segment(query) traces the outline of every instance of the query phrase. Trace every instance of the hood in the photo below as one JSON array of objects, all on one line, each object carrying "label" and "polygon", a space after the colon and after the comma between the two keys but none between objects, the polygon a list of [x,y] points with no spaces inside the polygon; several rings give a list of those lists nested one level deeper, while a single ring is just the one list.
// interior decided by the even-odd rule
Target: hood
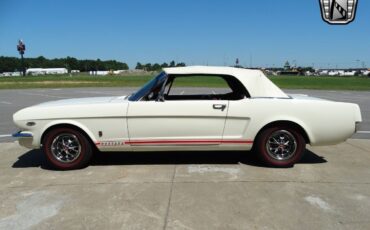
[{"label": "hood", "polygon": [[121,96],[119,97],[97,97],[87,98],[69,99],[54,101],[47,102],[25,108],[17,112],[13,116],[14,123],[18,123],[15,121],[30,120],[39,120],[62,119],[79,119],[96,117],[122,117],[126,115],[126,111],[128,104],[127,96]]},{"label": "hood", "polygon": [[66,99],[54,101],[45,102],[34,106],[32,107],[50,107],[59,106],[78,105],[83,105],[100,104],[104,104],[109,103],[116,100],[123,100],[127,98],[127,96],[122,96],[120,97],[98,97],[80,98]]}]

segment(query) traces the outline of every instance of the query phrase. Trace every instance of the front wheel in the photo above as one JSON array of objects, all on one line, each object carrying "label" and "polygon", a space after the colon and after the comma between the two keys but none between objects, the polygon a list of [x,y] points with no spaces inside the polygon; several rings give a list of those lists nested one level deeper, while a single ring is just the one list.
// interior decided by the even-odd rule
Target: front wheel
[{"label": "front wheel", "polygon": [[92,154],[92,149],[89,141],[83,134],[76,130],[68,128],[57,128],[48,132],[45,137],[43,143],[43,149],[48,161],[50,165],[57,169],[64,170],[78,169],[87,166],[91,158]]},{"label": "front wheel", "polygon": [[299,161],[302,157],[304,153],[305,149],[305,141],[301,134],[295,129],[287,127],[273,127],[265,129],[261,132],[257,139],[257,148],[259,155],[263,162],[270,166],[277,167],[288,167],[292,166]]}]

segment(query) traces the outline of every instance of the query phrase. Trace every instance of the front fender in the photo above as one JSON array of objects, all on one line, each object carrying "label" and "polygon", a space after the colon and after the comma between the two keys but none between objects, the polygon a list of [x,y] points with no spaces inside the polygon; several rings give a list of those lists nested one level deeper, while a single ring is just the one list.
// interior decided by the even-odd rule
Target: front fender
[{"label": "front fender", "polygon": [[75,120],[71,120],[65,119],[67,120],[56,120],[48,122],[45,124],[43,126],[40,130],[39,134],[34,136],[32,145],[36,147],[40,147],[41,145],[42,137],[47,130],[51,127],[58,125],[71,125],[76,127],[84,131],[93,142],[95,143],[97,140],[95,136],[93,134],[86,126],[79,122]]}]

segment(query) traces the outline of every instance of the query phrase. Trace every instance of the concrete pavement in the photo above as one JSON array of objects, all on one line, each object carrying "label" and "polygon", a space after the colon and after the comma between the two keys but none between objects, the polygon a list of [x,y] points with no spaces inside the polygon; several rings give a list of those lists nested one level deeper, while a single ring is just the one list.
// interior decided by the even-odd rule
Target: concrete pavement
[{"label": "concrete pavement", "polygon": [[336,146],[309,148],[302,162],[292,168],[282,169],[267,168],[260,165],[253,153],[237,152],[122,153],[100,154],[94,158],[92,165],[84,169],[66,172],[49,170],[42,153],[37,150],[30,151],[19,146],[15,143],[1,143],[0,160],[0,229],[188,229],[368,229],[370,205],[370,140],[352,140]]}]

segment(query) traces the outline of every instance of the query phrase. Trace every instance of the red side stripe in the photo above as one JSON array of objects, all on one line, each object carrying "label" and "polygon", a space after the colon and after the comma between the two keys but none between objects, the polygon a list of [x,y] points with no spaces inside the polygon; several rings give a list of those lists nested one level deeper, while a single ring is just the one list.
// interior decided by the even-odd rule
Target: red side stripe
[{"label": "red side stripe", "polygon": [[216,143],[235,144],[251,144],[254,142],[251,140],[159,140],[145,141],[136,140],[132,141],[128,141],[124,143],[129,144],[203,144]]},{"label": "red side stripe", "polygon": [[220,142],[223,143],[234,143],[238,144],[236,143],[245,144],[251,144],[254,142],[251,140],[244,140],[240,141],[236,140],[224,140]]}]

